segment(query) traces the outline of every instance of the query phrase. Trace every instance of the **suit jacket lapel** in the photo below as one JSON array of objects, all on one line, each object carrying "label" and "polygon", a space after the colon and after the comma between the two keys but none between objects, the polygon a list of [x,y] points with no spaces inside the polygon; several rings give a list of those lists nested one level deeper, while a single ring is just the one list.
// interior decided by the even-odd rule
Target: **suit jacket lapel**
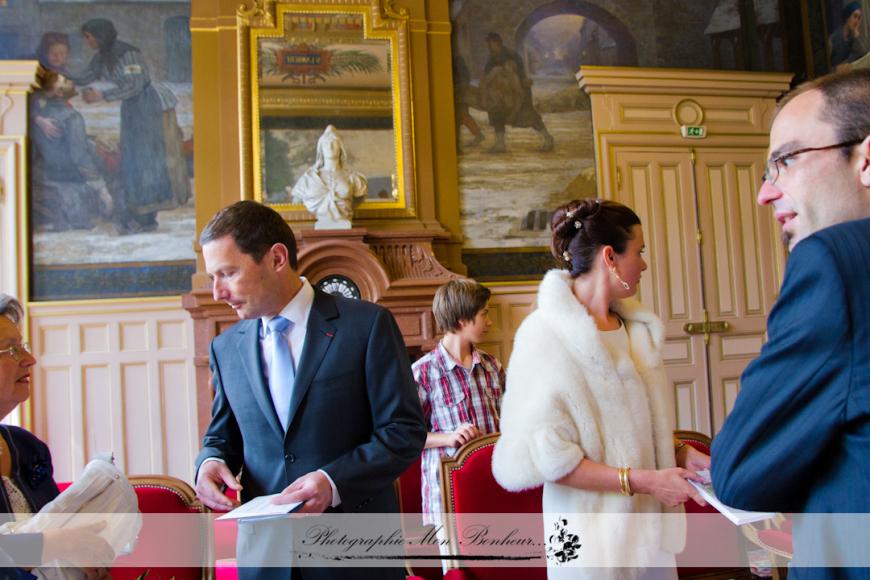
[{"label": "suit jacket lapel", "polygon": [[283,439],[284,431],[280,423],[272,401],[270,392],[263,373],[260,342],[260,322],[258,318],[238,326],[239,338],[238,346],[240,357],[243,363],[251,388],[252,394],[266,419],[279,436]]},{"label": "suit jacket lapel", "polygon": [[335,327],[329,320],[338,316],[333,297],[316,290],[309,317],[304,346],[297,369],[290,406],[288,425],[288,431],[294,420],[295,415],[313,380],[334,337],[336,331]]}]

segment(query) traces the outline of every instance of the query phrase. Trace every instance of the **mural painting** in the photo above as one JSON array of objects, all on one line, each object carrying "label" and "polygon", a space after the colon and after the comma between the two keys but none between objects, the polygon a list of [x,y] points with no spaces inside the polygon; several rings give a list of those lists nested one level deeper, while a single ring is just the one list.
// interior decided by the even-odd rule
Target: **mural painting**
[{"label": "mural painting", "polygon": [[576,75],[584,66],[619,66],[786,70],[783,20],[776,0],[757,0],[754,5],[758,44],[751,58],[740,52],[742,15],[736,0],[664,0],[654,3],[635,0],[505,0],[496,5],[484,0],[450,0],[461,224],[464,237],[463,258],[471,276],[486,280],[536,278],[553,264],[548,250],[550,210],[572,199],[597,195],[592,121],[588,96],[580,90]]},{"label": "mural painting", "polygon": [[[549,210],[566,200],[595,194],[594,146],[588,97],[579,88],[575,75],[581,64],[618,65],[634,64],[632,40],[616,37],[600,24],[572,9],[561,11],[530,11],[509,26],[495,18],[480,18],[483,3],[454,2],[453,69],[462,229],[465,236],[466,262],[473,271],[477,253],[495,247],[527,253],[531,249],[543,250],[549,239]],[[523,1],[509,7],[498,7],[498,12],[522,14]],[[480,22],[491,21],[489,29],[481,29]]]},{"label": "mural painting", "polygon": [[27,28],[3,49],[18,58],[36,58],[47,71],[42,88],[33,94],[31,102],[31,233],[32,237],[31,300],[100,298],[184,293],[188,290],[194,266],[195,215],[193,202],[192,125],[189,13],[188,2],[42,2],[23,0],[11,7],[11,25],[17,19],[27,19]]}]

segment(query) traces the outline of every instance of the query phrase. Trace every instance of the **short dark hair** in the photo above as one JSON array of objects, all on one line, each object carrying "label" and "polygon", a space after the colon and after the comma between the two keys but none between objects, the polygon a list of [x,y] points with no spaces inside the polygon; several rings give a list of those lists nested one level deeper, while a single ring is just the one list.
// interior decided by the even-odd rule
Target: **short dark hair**
[{"label": "short dark hair", "polygon": [[490,32],[486,35],[485,40],[488,42],[495,42],[499,44],[503,44],[503,41],[501,35],[495,32]]},{"label": "short dark hair", "polygon": [[[819,115],[820,120],[833,124],[838,142],[846,142],[854,140],[862,140],[870,134],[870,69],[857,69],[823,76],[802,84],[782,98],[777,106],[776,115],[793,99],[809,91],[817,90],[821,93],[824,103]],[[843,148],[842,153],[846,158],[851,157],[852,149]]]},{"label": "short dark hair", "polygon": [[199,240],[200,246],[227,236],[231,236],[241,252],[250,255],[257,264],[275,243],[281,243],[287,247],[291,267],[296,270],[298,265],[296,240],[292,230],[280,214],[273,209],[257,202],[247,200],[237,202],[220,210],[210,221],[201,232]]},{"label": "short dark hair", "polygon": [[0,293],[0,316],[4,317],[11,321],[14,325],[19,325],[23,319],[24,311],[20,302],[14,297],[4,293]]},{"label": "short dark hair", "polygon": [[642,224],[636,213],[628,207],[615,201],[589,198],[581,200],[574,200],[556,209],[551,218],[551,251],[561,267],[569,270],[573,279],[591,270],[596,252],[601,246],[611,245],[617,254],[621,254],[625,251],[628,241],[633,238],[632,226]]},{"label": "short dark hair", "polygon": [[461,320],[472,321],[481,310],[485,308],[492,292],[474,280],[468,278],[451,280],[437,289],[433,301],[433,313],[439,328],[443,332],[454,332],[459,330]]}]

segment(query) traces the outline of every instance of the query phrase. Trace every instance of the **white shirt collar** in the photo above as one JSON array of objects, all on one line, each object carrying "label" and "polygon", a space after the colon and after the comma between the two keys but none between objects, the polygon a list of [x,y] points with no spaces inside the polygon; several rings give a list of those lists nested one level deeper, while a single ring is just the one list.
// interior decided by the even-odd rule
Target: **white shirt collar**
[{"label": "white shirt collar", "polygon": [[[302,282],[302,287],[285,307],[280,311],[278,315],[282,316],[293,323],[294,327],[306,327],[314,297],[314,289],[305,277],[299,277]],[[272,317],[261,317],[261,337],[265,335],[268,324]]]}]

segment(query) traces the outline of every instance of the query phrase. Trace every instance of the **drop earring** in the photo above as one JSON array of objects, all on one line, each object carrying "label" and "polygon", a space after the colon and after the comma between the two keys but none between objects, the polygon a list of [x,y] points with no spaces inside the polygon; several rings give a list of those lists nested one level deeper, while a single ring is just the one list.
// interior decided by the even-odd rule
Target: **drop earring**
[{"label": "drop earring", "polygon": [[628,290],[630,289],[630,285],[624,280],[620,277],[616,270],[615,266],[611,266],[610,269],[611,272],[617,279],[620,282],[624,289]]}]

